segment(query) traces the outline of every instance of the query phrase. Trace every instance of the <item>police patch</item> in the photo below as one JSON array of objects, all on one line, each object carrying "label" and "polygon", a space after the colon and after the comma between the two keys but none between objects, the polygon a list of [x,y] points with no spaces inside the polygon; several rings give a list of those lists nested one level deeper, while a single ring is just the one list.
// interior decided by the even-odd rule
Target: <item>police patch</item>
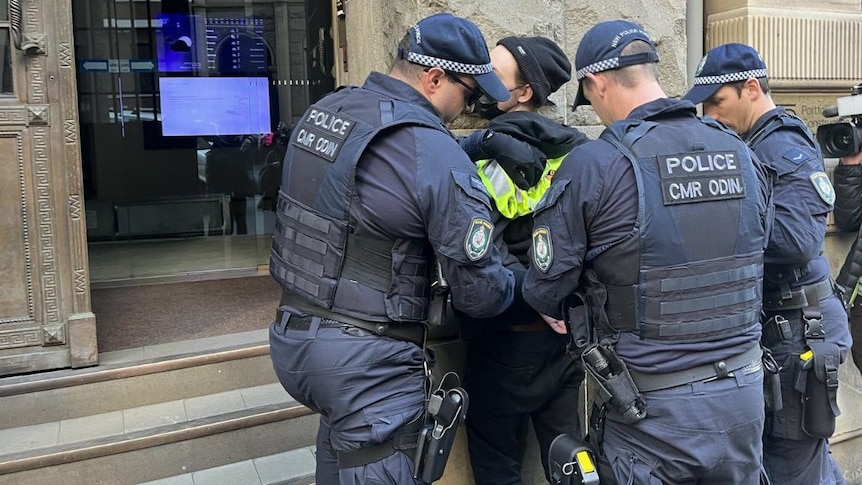
[{"label": "police patch", "polygon": [[474,218],[471,223],[465,242],[465,251],[468,257],[472,261],[476,261],[480,259],[486,254],[491,243],[491,237],[494,226],[491,222],[483,218]]},{"label": "police patch", "polygon": [[546,273],[553,261],[553,251],[549,229],[546,227],[538,227],[533,231],[532,240],[533,258],[535,266],[544,273]]},{"label": "police patch", "polygon": [[821,171],[811,173],[810,179],[816,191],[823,201],[830,205],[834,205],[836,195],[833,187],[826,173]]}]

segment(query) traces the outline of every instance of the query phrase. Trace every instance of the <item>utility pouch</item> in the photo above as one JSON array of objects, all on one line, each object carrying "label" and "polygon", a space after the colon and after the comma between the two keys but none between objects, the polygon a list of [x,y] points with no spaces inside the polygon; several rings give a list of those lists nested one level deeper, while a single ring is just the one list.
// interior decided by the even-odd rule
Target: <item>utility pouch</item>
[{"label": "utility pouch", "polygon": [[435,277],[431,284],[431,298],[427,322],[428,328],[435,328],[443,326],[446,322],[449,293],[450,288],[448,282],[442,273],[440,262],[435,263],[436,272]]},{"label": "utility pouch", "polygon": [[609,409],[619,414],[625,424],[633,424],[646,417],[647,413],[645,403],[628,370],[611,347],[600,345],[591,345],[582,353],[581,358],[585,370],[596,385],[596,397],[599,402],[606,405]]},{"label": "utility pouch", "polygon": [[429,484],[441,478],[444,472],[446,463],[450,454],[458,427],[464,419],[468,405],[468,394],[460,387],[460,380],[456,374],[450,372],[444,376],[439,386],[430,396],[424,419],[424,425],[420,431],[414,458],[414,478],[424,483]]},{"label": "utility pouch", "polygon": [[832,343],[819,342],[809,344],[809,350],[801,354],[793,388],[802,394],[802,429],[807,435],[817,438],[828,438],[834,433],[836,417],[841,413],[837,404],[838,368],[840,360],[840,351],[837,345]]},{"label": "utility pouch", "polygon": [[567,298],[565,320],[568,330],[569,340],[566,348],[567,352],[573,352],[586,346],[590,340],[592,335],[592,327],[591,316],[585,293],[574,293]]},{"label": "utility pouch", "polygon": [[792,336],[792,332],[791,325],[787,319],[780,314],[776,314],[769,318],[762,326],[762,334],[761,341],[764,346],[770,349],[774,349],[779,344],[789,341]]},{"label": "utility pouch", "polygon": [[771,350],[763,345],[762,350],[763,352],[762,361],[764,372],[764,399],[767,412],[777,412],[783,410],[783,403],[779,373],[781,368],[774,357]]},{"label": "utility pouch", "polygon": [[594,452],[580,439],[569,434],[560,434],[551,443],[548,454],[548,475],[553,485],[600,485],[600,481]]}]

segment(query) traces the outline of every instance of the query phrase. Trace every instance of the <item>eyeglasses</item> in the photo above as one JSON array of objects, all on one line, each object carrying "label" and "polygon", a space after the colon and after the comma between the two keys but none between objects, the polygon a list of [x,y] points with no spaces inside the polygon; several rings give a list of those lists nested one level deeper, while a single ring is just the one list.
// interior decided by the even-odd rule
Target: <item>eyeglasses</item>
[{"label": "eyeglasses", "polygon": [[446,75],[467,89],[470,94],[469,95],[466,100],[466,105],[469,107],[475,105],[479,99],[483,95],[481,91],[471,86],[466,83],[453,73],[446,71]]}]

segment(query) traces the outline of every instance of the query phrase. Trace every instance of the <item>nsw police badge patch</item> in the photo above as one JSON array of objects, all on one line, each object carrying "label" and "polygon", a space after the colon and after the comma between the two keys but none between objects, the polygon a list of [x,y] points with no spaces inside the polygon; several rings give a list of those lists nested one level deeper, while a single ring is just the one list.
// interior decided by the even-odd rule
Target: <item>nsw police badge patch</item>
[{"label": "nsw police badge patch", "polygon": [[468,257],[472,261],[476,261],[480,259],[486,254],[491,243],[491,236],[493,231],[494,225],[486,219],[480,218],[474,218],[472,222],[465,241],[465,251]]},{"label": "nsw police badge patch", "polygon": [[810,179],[816,191],[823,201],[830,205],[834,205],[836,195],[833,187],[826,173],[821,171],[811,173]]},{"label": "nsw police badge patch", "polygon": [[535,266],[545,274],[553,261],[553,251],[549,229],[546,227],[538,227],[533,232],[532,241],[533,257]]}]

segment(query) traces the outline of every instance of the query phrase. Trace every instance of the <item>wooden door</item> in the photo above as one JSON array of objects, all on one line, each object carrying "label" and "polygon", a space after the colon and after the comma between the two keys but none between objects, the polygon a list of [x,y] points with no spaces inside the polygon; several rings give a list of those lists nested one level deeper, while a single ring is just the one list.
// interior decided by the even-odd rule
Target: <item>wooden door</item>
[{"label": "wooden door", "polygon": [[82,367],[97,364],[96,326],[90,303],[85,220],[83,202],[71,6],[71,0],[1,0],[0,5],[0,152],[0,376],[67,367]]}]

